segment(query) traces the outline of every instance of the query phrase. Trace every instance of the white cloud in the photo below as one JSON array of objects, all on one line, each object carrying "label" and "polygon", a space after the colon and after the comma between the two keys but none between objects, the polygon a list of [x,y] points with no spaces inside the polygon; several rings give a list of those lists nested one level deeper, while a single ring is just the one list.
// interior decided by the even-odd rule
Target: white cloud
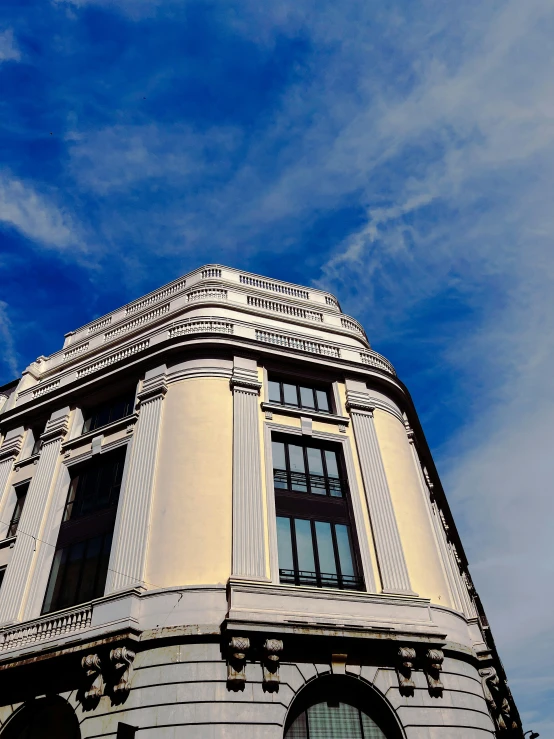
[{"label": "white cloud", "polygon": [[55,204],[52,198],[41,194],[31,185],[5,174],[0,174],[0,224],[17,230],[26,237],[48,247],[65,249],[79,245],[79,239],[69,214]]},{"label": "white cloud", "polygon": [[7,368],[12,375],[14,379],[19,375],[18,366],[18,359],[13,334],[12,325],[8,315],[8,305],[4,301],[0,301],[0,338],[2,341],[2,351],[0,355],[0,360]]},{"label": "white cloud", "polygon": [[0,63],[7,61],[19,61],[21,58],[21,53],[14,39],[14,34],[12,29],[7,29],[0,32]]}]

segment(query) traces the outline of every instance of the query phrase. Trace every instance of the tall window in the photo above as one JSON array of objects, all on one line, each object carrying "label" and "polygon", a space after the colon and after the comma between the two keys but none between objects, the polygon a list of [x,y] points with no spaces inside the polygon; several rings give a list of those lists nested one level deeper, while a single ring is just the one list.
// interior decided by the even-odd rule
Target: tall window
[{"label": "tall window", "polygon": [[0,567],[0,591],[2,586],[2,585],[6,570],[6,566],[2,566],[4,567]]},{"label": "tall window", "polygon": [[328,389],[320,386],[316,387],[309,383],[294,383],[290,381],[270,377],[269,382],[269,401],[278,404],[291,407],[327,413],[331,413],[331,408]]},{"label": "tall window", "polygon": [[99,597],[104,593],[113,532],[125,458],[125,449],[95,457],[80,468],[72,478],[44,603],[43,613],[58,610]]},{"label": "tall window", "polygon": [[26,483],[15,488],[16,498],[16,502],[10,521],[6,539],[16,535],[29,486],[29,482]]},{"label": "tall window", "polygon": [[89,410],[85,414],[85,419],[82,431],[83,434],[133,414],[135,397],[133,392],[125,396],[117,398]]},{"label": "tall window", "polygon": [[346,589],[361,589],[363,585],[358,568],[356,550],[351,523],[351,514],[347,482],[341,453],[338,447],[313,441],[308,442],[275,435],[272,441],[273,470],[276,504],[279,569],[280,581],[284,583]]}]

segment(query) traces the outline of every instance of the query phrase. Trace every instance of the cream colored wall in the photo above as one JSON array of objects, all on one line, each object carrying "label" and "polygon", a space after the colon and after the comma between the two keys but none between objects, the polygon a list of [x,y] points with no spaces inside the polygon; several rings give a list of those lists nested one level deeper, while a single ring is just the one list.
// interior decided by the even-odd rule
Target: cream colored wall
[{"label": "cream colored wall", "polygon": [[170,384],[165,401],[153,508],[146,581],[158,587],[188,584],[202,584],[225,583],[231,574],[233,405],[229,381],[222,378],[193,378]]},{"label": "cream colored wall", "polygon": [[374,413],[375,425],[387,478],[409,573],[412,589],[422,597],[430,598],[432,602],[452,607],[450,600],[449,589],[441,566],[439,554],[415,467],[412,454],[404,425],[390,413],[376,409]]}]

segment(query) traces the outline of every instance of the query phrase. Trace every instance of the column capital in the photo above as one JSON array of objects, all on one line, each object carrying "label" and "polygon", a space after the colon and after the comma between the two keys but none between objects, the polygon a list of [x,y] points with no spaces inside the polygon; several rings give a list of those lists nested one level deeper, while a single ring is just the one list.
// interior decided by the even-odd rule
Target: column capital
[{"label": "column capital", "polygon": [[356,411],[365,413],[372,415],[376,405],[372,403],[368,393],[352,390],[347,390],[346,407],[349,412]]},{"label": "column capital", "polygon": [[23,427],[20,427],[8,433],[0,448],[0,461],[3,461],[7,459],[15,459],[19,454],[23,445],[24,433]]},{"label": "column capital", "polygon": [[140,406],[147,402],[164,399],[163,398],[167,392],[167,367],[163,365],[146,373],[142,388],[137,395],[137,401]]},{"label": "column capital", "polygon": [[69,409],[63,409],[63,411],[54,413],[47,423],[44,431],[40,437],[43,446],[52,442],[63,441],[69,430]]},{"label": "column capital", "polygon": [[230,382],[231,389],[258,395],[261,389],[262,385],[258,378],[257,364],[255,360],[243,357],[235,356],[234,359],[232,376]]}]

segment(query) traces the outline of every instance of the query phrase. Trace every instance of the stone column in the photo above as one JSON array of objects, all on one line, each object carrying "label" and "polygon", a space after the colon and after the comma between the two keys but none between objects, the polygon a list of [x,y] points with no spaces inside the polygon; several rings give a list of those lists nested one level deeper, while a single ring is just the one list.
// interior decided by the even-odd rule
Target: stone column
[{"label": "stone column", "polygon": [[8,491],[8,483],[13,467],[15,461],[20,454],[24,438],[24,427],[19,427],[8,432],[0,448],[0,520],[7,523],[0,523],[0,536],[5,537],[9,521],[9,510],[4,517],[4,512],[6,509],[6,504],[9,498]]},{"label": "stone column", "polygon": [[148,552],[149,534],[164,398],[167,391],[166,366],[162,365],[146,373],[142,389],[137,395],[140,411],[126,465],[124,484],[115,527],[110,563],[105,594],[134,587],[145,587],[144,576]]},{"label": "stone column", "polygon": [[374,424],[373,408],[363,383],[348,381],[347,407],[350,412],[362,474],[383,592],[416,595],[411,589],[409,577],[387,480]]},{"label": "stone column", "polygon": [[258,400],[261,384],[258,380],[256,361],[239,357],[235,357],[233,375],[231,381],[233,393],[233,527],[232,568],[233,576],[248,579],[266,579],[266,573],[260,444],[258,409]]},{"label": "stone column", "polygon": [[69,428],[69,408],[64,408],[53,413],[41,437],[42,443],[40,455],[35,473],[30,484],[18,529],[18,533],[11,559],[0,592],[0,623],[8,623],[20,620],[25,607],[28,590],[28,585],[31,581],[39,552],[46,544],[41,541],[44,523],[49,505],[52,491],[60,463],[60,448]]}]

